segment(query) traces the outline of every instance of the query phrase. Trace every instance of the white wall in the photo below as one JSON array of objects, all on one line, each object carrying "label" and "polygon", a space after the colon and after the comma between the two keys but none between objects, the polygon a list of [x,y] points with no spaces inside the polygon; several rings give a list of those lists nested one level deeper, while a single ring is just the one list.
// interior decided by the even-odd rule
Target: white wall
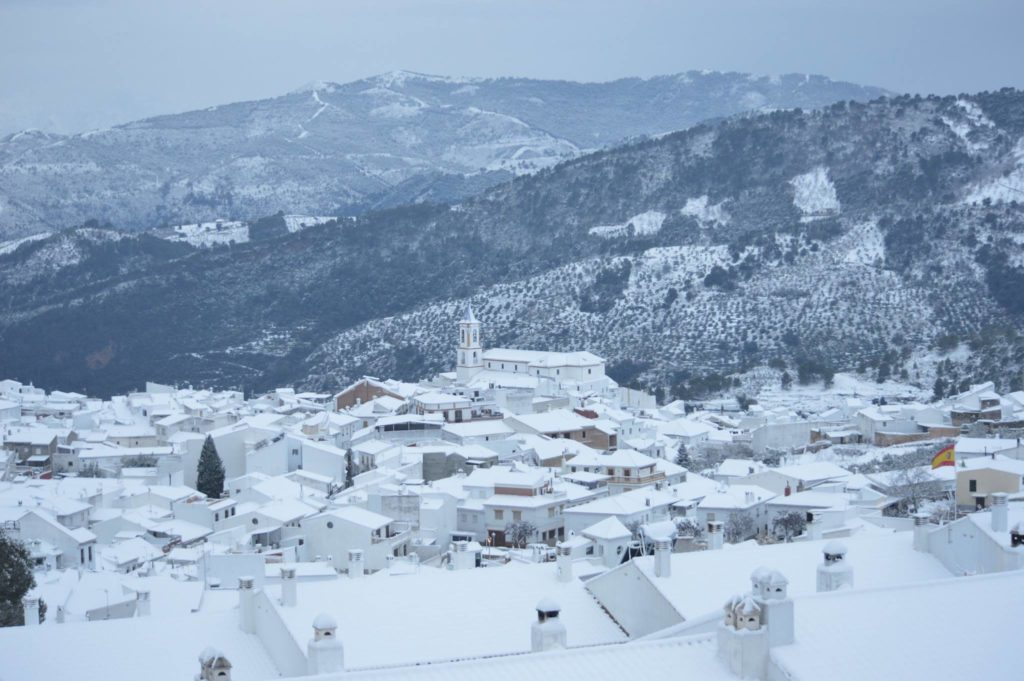
[{"label": "white wall", "polygon": [[[928,550],[954,575],[991,573],[1024,568],[1024,555],[1004,548],[996,543],[986,532],[982,530],[969,518],[964,518],[942,527],[937,526],[928,533]],[[984,524],[990,522],[991,513],[985,513],[981,519]]]},{"label": "white wall", "polygon": [[216,578],[220,580],[221,587],[227,589],[237,589],[239,578],[247,576],[252,577],[257,588],[263,587],[265,578],[265,559],[261,554],[205,554],[201,560],[205,562],[205,566],[201,563],[199,567],[199,573],[208,583],[211,578]]},{"label": "white wall", "polygon": [[[264,589],[255,595],[256,633],[279,672],[288,677],[308,675],[308,663],[303,648],[295,639],[278,614],[270,600],[273,596]],[[312,638],[312,622],[310,622],[310,637]],[[275,589],[275,595],[279,595],[279,590]]]}]

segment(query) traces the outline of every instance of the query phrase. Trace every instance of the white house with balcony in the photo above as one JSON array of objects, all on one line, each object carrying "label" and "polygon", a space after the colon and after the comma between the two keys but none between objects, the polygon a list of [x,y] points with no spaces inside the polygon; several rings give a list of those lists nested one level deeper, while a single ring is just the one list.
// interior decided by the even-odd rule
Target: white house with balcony
[{"label": "white house with balcony", "polygon": [[607,485],[612,494],[628,491],[665,482],[667,476],[658,466],[658,460],[633,450],[622,449],[604,452],[588,451],[578,453],[564,464],[563,473],[593,473],[607,476]]}]

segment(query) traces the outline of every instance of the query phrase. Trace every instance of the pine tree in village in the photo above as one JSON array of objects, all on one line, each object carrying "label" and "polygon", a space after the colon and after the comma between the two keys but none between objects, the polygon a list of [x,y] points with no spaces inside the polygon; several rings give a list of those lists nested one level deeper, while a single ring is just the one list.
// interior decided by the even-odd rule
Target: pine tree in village
[{"label": "pine tree in village", "polygon": [[355,466],[353,458],[353,453],[351,449],[348,449],[346,453],[346,458],[345,481],[344,486],[346,489],[352,487],[354,484],[355,470]]},{"label": "pine tree in village", "polygon": [[197,489],[208,497],[213,499],[220,498],[224,490],[225,471],[212,437],[208,436],[205,441],[199,458],[197,470]]},{"label": "pine tree in village", "polygon": [[[35,585],[30,554],[22,543],[0,530],[0,627],[19,626],[24,625],[24,611],[22,600]],[[40,623],[45,618],[45,604],[40,600]]]},{"label": "pine tree in village", "polygon": [[679,447],[678,447],[674,462],[677,465],[687,468],[689,468],[691,464],[690,456],[684,443],[680,443]]}]

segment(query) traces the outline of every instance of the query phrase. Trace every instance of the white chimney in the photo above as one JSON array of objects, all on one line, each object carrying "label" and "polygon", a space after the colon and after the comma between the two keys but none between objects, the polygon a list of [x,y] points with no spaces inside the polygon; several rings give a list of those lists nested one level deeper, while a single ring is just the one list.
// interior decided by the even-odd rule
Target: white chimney
[{"label": "white chimney", "polygon": [[38,626],[40,623],[40,601],[39,597],[32,594],[24,596],[22,601],[23,605],[24,626]]},{"label": "white chimney", "polygon": [[929,552],[929,544],[928,539],[931,529],[928,514],[919,513],[914,515],[913,542],[913,547],[915,551],[925,552]]},{"label": "white chimney", "polygon": [[151,613],[151,604],[150,591],[143,589],[141,589],[136,592],[136,616],[141,617],[148,617]]},{"label": "white chimney", "polygon": [[659,538],[654,541],[654,561],[655,575],[660,578],[667,578],[671,576],[671,565],[672,543],[671,538]]},{"label": "white chimney", "polygon": [[566,628],[559,618],[560,606],[550,598],[543,598],[536,606],[538,617],[531,627],[531,651],[538,652],[567,648]]},{"label": "white chimney", "polygon": [[992,493],[991,527],[994,532],[1004,533],[1008,531],[1008,518],[1007,493],[1000,492]]},{"label": "white chimney", "polygon": [[452,561],[453,569],[458,570],[471,569],[476,567],[476,557],[475,552],[470,551],[469,541],[461,540],[454,543],[452,555]]},{"label": "white chimney", "polygon": [[571,552],[571,547],[563,543],[559,543],[556,549],[557,553],[556,559],[557,561],[557,573],[558,581],[563,582],[571,582],[573,579],[573,562]]},{"label": "white chimney", "polygon": [[364,553],[362,549],[350,549],[348,552],[348,568],[347,573],[349,578],[362,578],[365,572]]},{"label": "white chimney", "polygon": [[807,524],[807,530],[808,538],[813,541],[820,540],[822,539],[822,520],[819,514],[813,511],[808,513]]},{"label": "white chimney", "polygon": [[313,619],[314,636],[307,644],[308,673],[315,675],[344,672],[344,655],[343,644],[337,637],[337,624],[333,617],[322,612]]},{"label": "white chimney", "polygon": [[709,521],[707,531],[707,545],[709,550],[719,550],[723,548],[724,538],[723,529],[723,525],[721,521]]},{"label": "white chimney", "polygon": [[836,541],[829,541],[823,548],[823,562],[817,566],[817,592],[824,592],[834,591],[843,588],[853,588],[853,570],[846,558],[847,549],[843,543]]},{"label": "white chimney", "polygon": [[771,570],[761,567],[754,571],[751,576],[753,598],[761,605],[762,622],[767,632],[767,643],[769,647],[792,644],[794,640],[794,620],[793,603],[788,597],[788,579],[777,570]]},{"label": "white chimney", "polygon": [[297,604],[297,592],[296,567],[281,567],[281,605],[287,607],[295,607]]},{"label": "white chimney", "polygon": [[209,647],[200,652],[199,661],[201,666],[200,673],[196,678],[200,681],[231,681],[231,673],[232,665],[220,650]]},{"label": "white chimney", "polygon": [[239,621],[240,629],[244,632],[252,634],[256,633],[256,590],[254,584],[254,578],[250,576],[244,576],[239,578]]}]

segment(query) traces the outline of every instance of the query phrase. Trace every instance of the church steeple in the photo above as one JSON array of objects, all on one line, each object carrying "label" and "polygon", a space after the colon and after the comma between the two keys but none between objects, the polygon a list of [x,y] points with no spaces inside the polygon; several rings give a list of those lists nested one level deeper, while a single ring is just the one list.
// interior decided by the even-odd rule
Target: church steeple
[{"label": "church steeple", "polygon": [[459,324],[459,335],[457,351],[457,376],[459,381],[464,383],[483,368],[481,324],[474,315],[471,305],[467,305],[465,313]]}]

